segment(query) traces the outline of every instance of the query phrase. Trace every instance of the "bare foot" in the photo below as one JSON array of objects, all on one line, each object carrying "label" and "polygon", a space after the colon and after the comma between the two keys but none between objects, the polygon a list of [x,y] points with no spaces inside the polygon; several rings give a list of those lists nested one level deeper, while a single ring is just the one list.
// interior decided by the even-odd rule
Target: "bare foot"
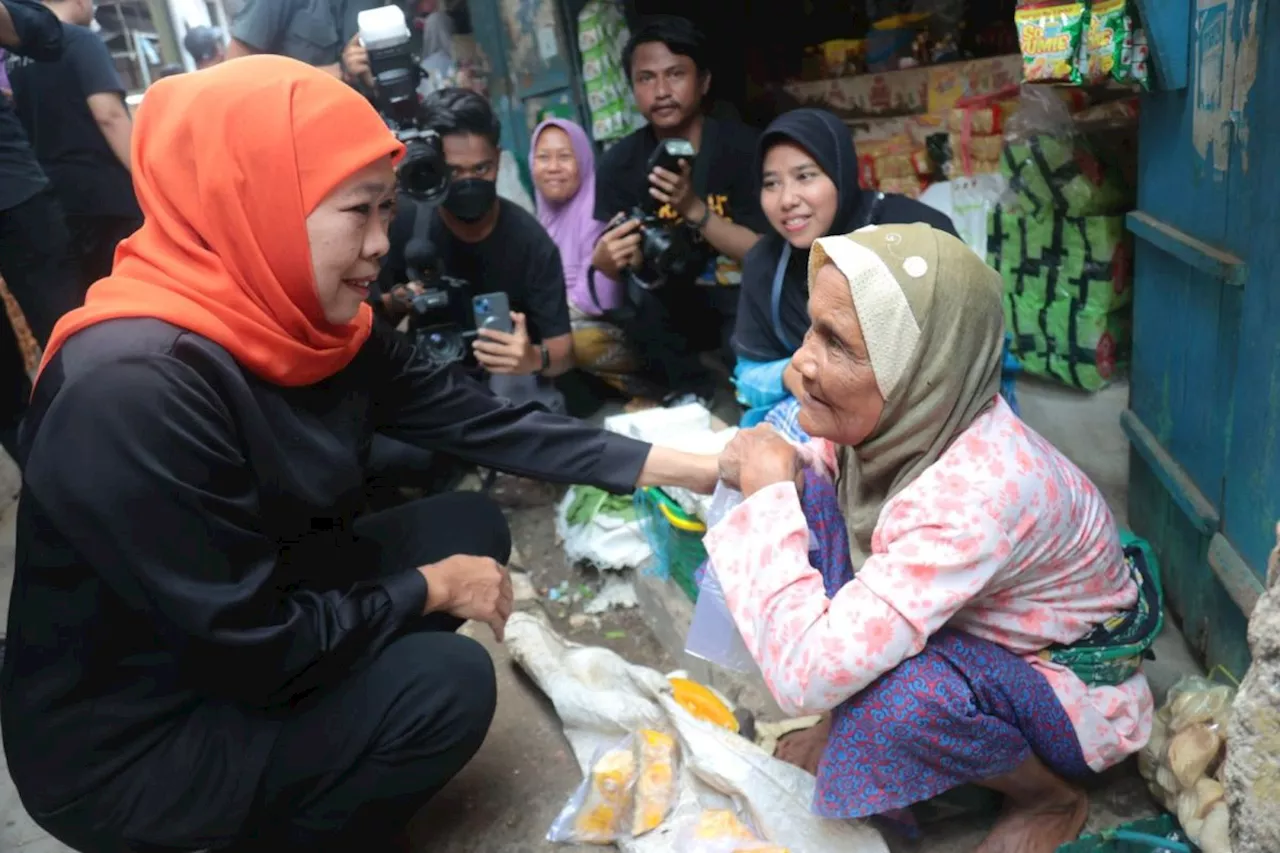
[{"label": "bare foot", "polygon": [[974,853],[1054,853],[1061,846],[1077,839],[1087,819],[1089,806],[1086,793],[1055,775],[1037,759],[1033,757],[1009,774],[980,784],[1006,794],[1006,807],[990,833]]},{"label": "bare foot", "polygon": [[831,728],[831,718],[829,714],[824,714],[820,722],[810,728],[787,735],[779,742],[774,754],[776,758],[799,767],[816,776],[819,763],[829,739]]}]

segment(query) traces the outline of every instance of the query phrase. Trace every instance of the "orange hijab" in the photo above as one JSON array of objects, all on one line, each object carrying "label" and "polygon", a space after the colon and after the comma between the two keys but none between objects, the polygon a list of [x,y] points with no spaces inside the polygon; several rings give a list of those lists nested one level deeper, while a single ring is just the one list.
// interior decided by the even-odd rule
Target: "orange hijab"
[{"label": "orange hijab", "polygon": [[44,353],[41,370],[67,339],[87,327],[115,318],[154,317],[205,337],[226,348],[245,369],[275,385],[309,385],[337,373],[352,360],[371,332],[372,314],[367,304],[350,324],[335,325],[325,320],[318,299],[305,220],[327,194],[356,172],[383,157],[398,158],[404,149],[361,95],[328,74],[297,61],[279,56],[252,56],[159,81],[148,92],[138,111],[132,146],[134,186],[146,220],[141,228],[118,247],[112,275],[91,286],[84,306],[65,315],[56,326]]}]

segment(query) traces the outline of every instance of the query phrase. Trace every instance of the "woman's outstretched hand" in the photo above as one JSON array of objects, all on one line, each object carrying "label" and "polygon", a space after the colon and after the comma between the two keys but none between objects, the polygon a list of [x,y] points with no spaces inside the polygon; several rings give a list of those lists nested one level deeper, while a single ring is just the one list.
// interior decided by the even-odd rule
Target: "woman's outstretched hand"
[{"label": "woman's outstretched hand", "polygon": [[719,472],[721,480],[748,496],[770,485],[783,482],[795,482],[798,488],[802,482],[803,464],[797,449],[768,425],[762,425],[738,432],[719,457]]},{"label": "woman's outstretched hand", "polygon": [[514,603],[513,589],[507,570],[491,558],[456,554],[437,563],[424,566],[419,569],[427,583],[427,599],[424,613],[444,612],[463,619],[484,622],[490,626],[499,642],[503,641],[506,622],[511,614]]}]

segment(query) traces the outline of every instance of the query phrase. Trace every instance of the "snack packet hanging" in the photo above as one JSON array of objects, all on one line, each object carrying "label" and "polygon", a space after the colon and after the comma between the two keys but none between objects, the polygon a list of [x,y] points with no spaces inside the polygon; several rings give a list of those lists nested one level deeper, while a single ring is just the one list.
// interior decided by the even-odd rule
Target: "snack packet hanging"
[{"label": "snack packet hanging", "polygon": [[1131,16],[1126,16],[1128,24],[1124,39],[1120,45],[1117,59],[1112,72],[1114,79],[1121,84],[1138,84],[1145,90],[1150,90],[1149,49],[1145,30],[1136,27]]},{"label": "snack packet hanging", "polygon": [[667,816],[675,802],[677,793],[678,750],[675,738],[663,732],[652,730],[639,730],[597,756],[588,774],[557,817],[547,835],[547,840],[558,843],[591,844],[610,844],[624,838],[638,837],[658,827]]},{"label": "snack packet hanging", "polygon": [[1104,83],[1112,77],[1120,61],[1126,39],[1132,45],[1131,29],[1133,20],[1127,13],[1126,0],[1094,0],[1090,9],[1088,26],[1084,36],[1074,78],[1077,84],[1083,85]]},{"label": "snack packet hanging", "polygon": [[679,848],[684,853],[789,853],[788,849],[762,840],[731,810],[709,810],[702,811],[697,822],[687,832]]},{"label": "snack packet hanging", "polygon": [[1015,17],[1023,58],[1024,78],[1025,82],[1073,82],[1078,74],[1076,69],[1083,35],[1088,19],[1086,2],[1077,2],[1020,8],[1016,10]]}]

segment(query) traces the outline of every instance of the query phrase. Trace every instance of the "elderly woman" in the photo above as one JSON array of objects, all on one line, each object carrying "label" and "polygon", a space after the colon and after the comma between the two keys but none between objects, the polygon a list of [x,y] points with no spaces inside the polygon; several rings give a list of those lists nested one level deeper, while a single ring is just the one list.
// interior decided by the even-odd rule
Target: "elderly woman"
[{"label": "elderly woman", "polygon": [[363,97],[325,72],[283,57],[259,55],[156,83],[139,112],[133,163],[146,224],[120,247],[112,276],[93,284],[84,307],[65,316],[49,341],[21,441],[25,459],[8,648],[0,688],[4,744],[15,785],[32,817],[62,842],[87,853],[127,850],[381,851],[391,848],[415,810],[468,762],[485,737],[496,701],[493,665],[482,646],[453,632],[466,618],[487,622],[499,639],[512,606],[507,523],[492,501],[475,494],[445,494],[370,515],[361,502],[373,432],[516,473],[625,491],[673,472],[709,469],[700,487],[709,490],[716,464],[639,444],[536,409],[508,405],[457,373],[434,368],[373,319],[365,299],[385,252],[401,146]]},{"label": "elderly woman", "polygon": [[[778,703],[790,713],[825,713],[822,724],[785,742],[779,755],[817,773],[816,811],[838,819],[890,814],[971,782],[1006,795],[1007,809],[980,850],[984,853],[1050,853],[1081,830],[1088,801],[1072,781],[1115,764],[1145,744],[1152,718],[1152,694],[1134,662],[1105,673],[1082,664],[1081,645],[1104,649],[1109,637],[1151,634],[1151,578],[1123,553],[1114,520],[1099,492],[1079,470],[1017,418],[998,394],[1003,330],[999,277],[957,239],[923,225],[883,225],[816,241],[810,259],[812,325],[793,361],[800,377],[800,424],[813,439],[799,450],[765,425],[738,435],[721,460],[723,478],[747,496],[705,539],[731,613]],[[810,535],[818,537],[818,568],[810,565]]]}]

